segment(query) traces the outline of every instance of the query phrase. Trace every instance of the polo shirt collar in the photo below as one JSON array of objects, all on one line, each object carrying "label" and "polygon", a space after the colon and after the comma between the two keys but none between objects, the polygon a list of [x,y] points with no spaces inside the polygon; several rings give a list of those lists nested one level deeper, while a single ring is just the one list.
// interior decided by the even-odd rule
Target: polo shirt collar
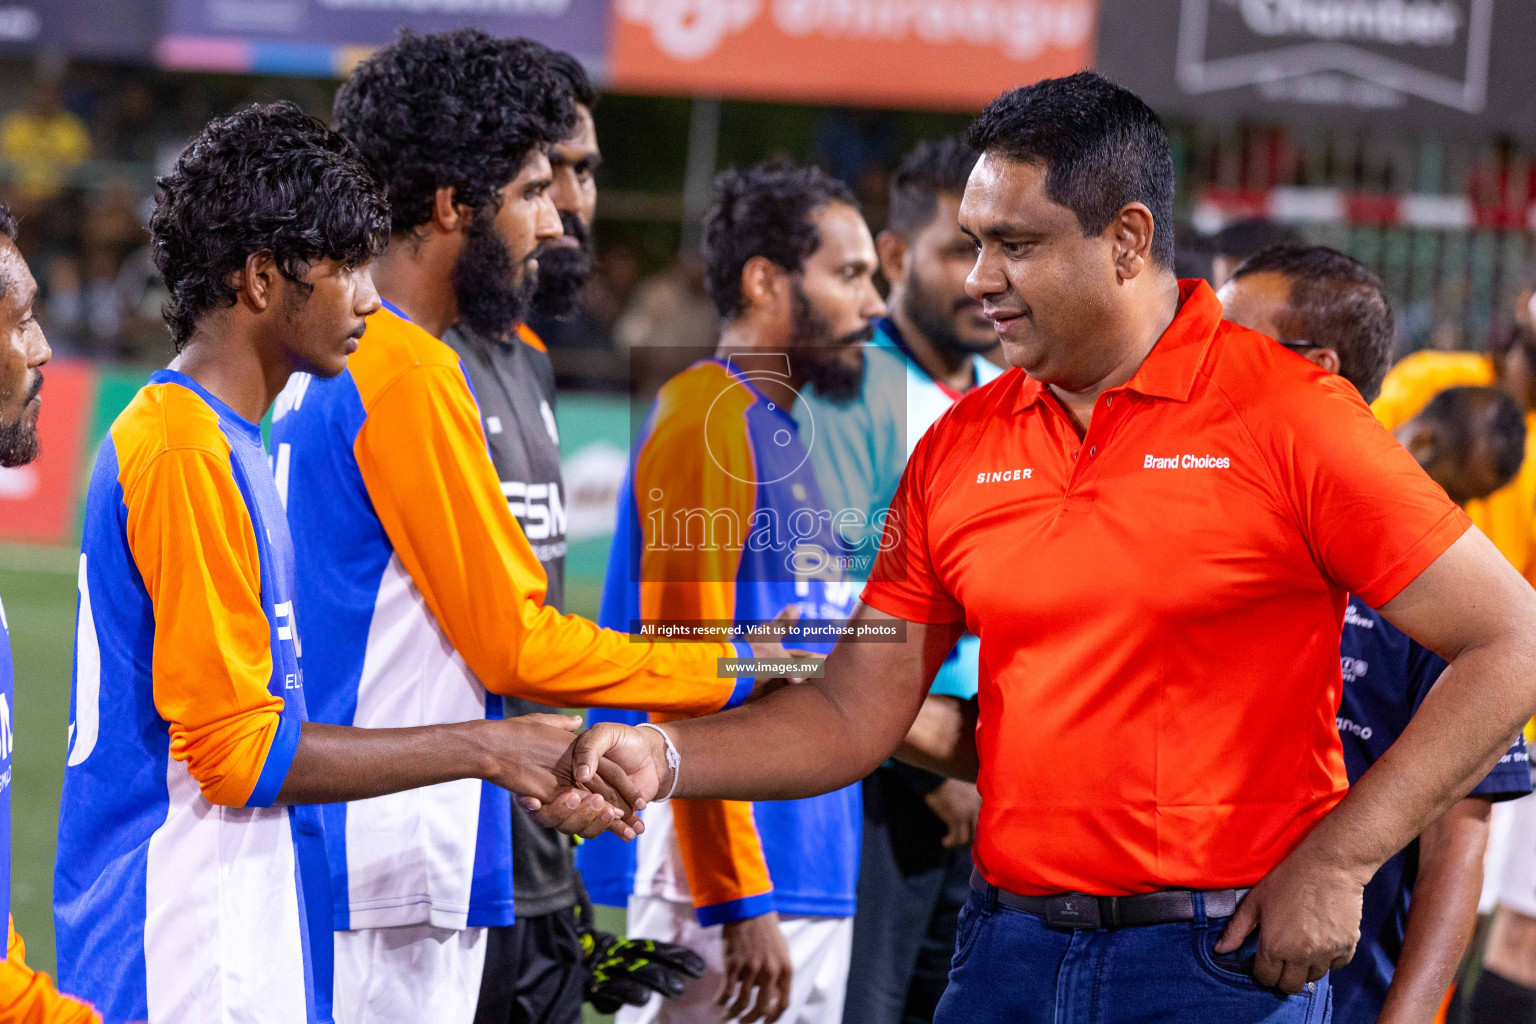
[{"label": "polo shirt collar", "polygon": [[[1210,285],[1202,279],[1179,280],[1179,307],[1173,320],[1133,376],[1122,388],[1151,397],[1188,401],[1196,376],[1221,320],[1222,307]],[[1033,405],[1049,391],[1044,384],[1026,375],[1016,408],[1020,411]]]}]

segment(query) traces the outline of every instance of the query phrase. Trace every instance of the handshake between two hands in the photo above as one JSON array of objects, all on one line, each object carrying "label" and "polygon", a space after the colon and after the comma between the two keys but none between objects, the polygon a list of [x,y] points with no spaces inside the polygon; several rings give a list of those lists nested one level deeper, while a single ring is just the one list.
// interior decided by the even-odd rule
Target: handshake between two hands
[{"label": "handshake between two hands", "polygon": [[[490,780],[510,790],[541,825],[590,839],[608,830],[630,842],[645,828],[638,812],[658,795],[672,792],[674,780],[666,759],[666,740],[654,729],[642,729],[606,722],[585,731],[580,718],[556,714],[534,714],[495,723],[507,732],[500,768]],[[787,649],[765,636],[748,635],[754,658],[767,661],[800,660],[808,663],[820,660],[816,655]],[[747,701],[752,701],[803,679],[759,678]],[[791,608],[774,620],[774,627],[790,625],[798,617]]]},{"label": "handshake between two hands", "polygon": [[664,739],[655,731],[606,722],[584,731],[581,718],[556,714],[534,714],[498,722],[510,735],[509,761],[492,781],[512,791],[522,808],[533,813],[540,824],[589,839],[609,830],[628,842],[645,829],[638,813],[650,800],[671,788],[672,778],[666,764]]}]

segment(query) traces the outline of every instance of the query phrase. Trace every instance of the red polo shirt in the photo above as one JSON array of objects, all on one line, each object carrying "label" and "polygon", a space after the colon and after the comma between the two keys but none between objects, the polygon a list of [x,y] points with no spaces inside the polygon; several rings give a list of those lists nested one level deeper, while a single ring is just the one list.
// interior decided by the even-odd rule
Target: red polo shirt
[{"label": "red polo shirt", "polygon": [[1348,788],[1335,720],[1342,688],[1338,646],[1347,592],[1377,608],[1394,597],[1469,528],[1469,521],[1374,418],[1351,385],[1257,334],[1221,320],[1221,306],[1204,282],[1181,282],[1179,313],[1131,381],[1100,396],[1083,439],[1048,389],[1016,369],[961,399],[921,440],[908,465],[865,601],[877,609],[916,622],[963,621],[981,640],[979,749],[983,803],[975,860],[990,883],[1025,895],[1069,891],[1115,896],[1172,887],[1219,888],[1252,885],[1282,859]]}]

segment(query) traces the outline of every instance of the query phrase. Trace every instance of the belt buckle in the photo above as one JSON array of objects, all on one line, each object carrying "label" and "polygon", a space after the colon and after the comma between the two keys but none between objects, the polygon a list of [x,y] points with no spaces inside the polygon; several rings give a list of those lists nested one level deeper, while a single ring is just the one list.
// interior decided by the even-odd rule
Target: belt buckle
[{"label": "belt buckle", "polygon": [[1071,893],[1049,897],[1046,901],[1046,921],[1051,926],[1075,929],[1099,929],[1102,925],[1099,901],[1096,897],[1084,894]]}]

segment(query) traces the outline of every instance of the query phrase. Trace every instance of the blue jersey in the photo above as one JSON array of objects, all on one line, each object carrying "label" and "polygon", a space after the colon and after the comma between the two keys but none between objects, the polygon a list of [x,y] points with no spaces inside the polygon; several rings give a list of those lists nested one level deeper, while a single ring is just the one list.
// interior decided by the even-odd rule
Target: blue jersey
[{"label": "blue jersey", "polygon": [[[845,560],[796,419],[757,390],[757,374],[711,359],[695,365],[664,385],[637,441],[619,503],[619,522],[608,565],[600,622],[612,628],[633,630],[658,620],[692,622],[770,620],[789,605],[799,609],[803,626],[841,625],[852,611],[853,588],[841,575]],[[646,831],[630,849],[606,837],[584,845],[577,858],[593,899],[621,905],[631,892],[694,903],[701,924],[710,925],[775,911],[800,915],[849,916],[854,910],[861,823],[860,790],[854,786],[806,800],[762,802],[684,800],[654,805],[645,811]],[[786,645],[825,653],[834,642],[810,637],[785,641]]]},{"label": "blue jersey", "polygon": [[198,1022],[245,1019],[302,1023],[330,1019],[329,893],[320,820],[315,808],[273,806],[297,750],[305,709],[291,541],[259,430],[183,374],[160,370],[115,421],[96,461],[87,500],[80,562],[70,739],[61,805],[54,896],[61,987],[95,1003],[107,1021]]},{"label": "blue jersey", "polygon": [[[1399,737],[1447,665],[1441,658],[1419,645],[1357,599],[1349,599],[1341,641],[1341,660],[1344,688],[1337,721],[1348,775],[1352,785]],[[1384,1003],[1403,944],[1418,865],[1417,841],[1383,865],[1365,889],[1360,944],[1351,963],[1332,974],[1335,1021],[1341,1024],[1375,1024]],[[1528,754],[1521,738],[1471,794],[1497,801],[1516,799],[1532,792]]]}]

